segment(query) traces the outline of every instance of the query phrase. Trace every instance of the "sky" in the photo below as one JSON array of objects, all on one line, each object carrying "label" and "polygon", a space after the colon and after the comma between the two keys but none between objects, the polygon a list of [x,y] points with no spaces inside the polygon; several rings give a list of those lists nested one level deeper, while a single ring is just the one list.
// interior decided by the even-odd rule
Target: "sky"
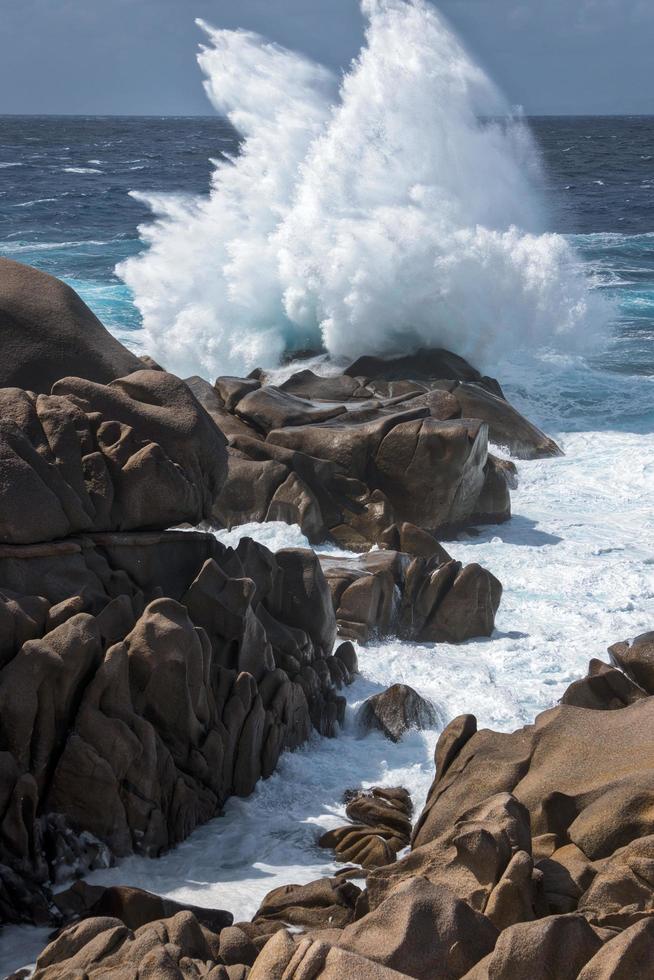
[{"label": "sky", "polygon": [[[193,19],[201,17],[218,27],[253,29],[277,42],[302,51],[332,67],[345,67],[360,48],[363,26],[358,0],[0,0],[0,113],[165,114],[210,114],[195,56],[201,35]],[[654,47],[654,0],[441,0],[438,5],[512,103],[531,114],[654,114],[652,51]]]}]

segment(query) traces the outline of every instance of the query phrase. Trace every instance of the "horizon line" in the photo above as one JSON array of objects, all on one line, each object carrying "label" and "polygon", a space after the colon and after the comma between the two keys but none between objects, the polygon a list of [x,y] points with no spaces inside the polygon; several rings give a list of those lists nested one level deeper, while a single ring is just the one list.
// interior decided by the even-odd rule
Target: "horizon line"
[{"label": "horizon line", "polygon": [[[0,112],[0,119],[15,118],[66,118],[89,119],[131,119],[135,118],[148,119],[212,119],[229,123],[227,117],[214,113],[152,113],[102,112],[96,113],[68,112]],[[584,112],[580,111],[570,112],[523,112],[527,118],[623,118],[654,118],[654,110],[650,112]]]}]

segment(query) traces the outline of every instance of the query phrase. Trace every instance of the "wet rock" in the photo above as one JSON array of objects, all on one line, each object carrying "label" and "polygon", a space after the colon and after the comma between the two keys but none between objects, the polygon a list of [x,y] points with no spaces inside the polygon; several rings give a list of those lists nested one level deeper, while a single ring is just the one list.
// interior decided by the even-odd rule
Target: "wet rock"
[{"label": "wet rock", "polygon": [[378,730],[387,738],[394,742],[399,741],[406,732],[412,729],[420,730],[434,727],[437,722],[437,714],[432,705],[411,688],[402,684],[395,684],[382,693],[369,698],[363,705],[358,716],[359,724],[365,731]]},{"label": "wet rock", "polygon": [[371,379],[402,380],[413,378],[420,380],[443,379],[484,383],[489,390],[501,395],[499,384],[493,379],[485,378],[464,359],[448,351],[441,349],[421,349],[414,354],[400,357],[384,358],[369,356],[361,357],[346,368],[344,374],[351,377]]},{"label": "wet rock", "polygon": [[502,397],[485,389],[477,383],[460,383],[452,392],[461,409],[462,417],[482,419],[489,425],[489,440],[496,445],[504,447],[516,458],[529,459],[553,457],[564,455],[556,443],[519,413]]},{"label": "wet rock", "polygon": [[[214,390],[198,379],[188,379],[195,393],[228,438],[236,458],[230,468],[223,498],[215,504],[214,519],[230,526],[241,517],[298,522],[312,542],[332,539],[345,549],[366,552],[373,544],[426,557],[436,554],[429,537],[476,523],[499,523],[510,518],[510,490],[515,484],[515,466],[488,453],[488,438],[509,447],[518,456],[532,458],[561,453],[553,442],[506,402],[496,381],[483,377],[465,361],[446,351],[423,351],[416,355],[395,359],[363,358],[349,369],[371,371],[369,375],[344,374],[323,379],[310,371],[300,371],[278,387],[264,383],[266,379],[219,379]],[[252,504],[239,506],[240,496]],[[245,484],[258,488],[254,496]]]},{"label": "wet rock", "polygon": [[459,643],[472,637],[490,636],[494,628],[495,618],[502,594],[502,585],[491,573],[477,564],[471,564],[459,570],[434,612],[428,619],[420,634],[420,638],[425,641]]},{"label": "wet rock", "polygon": [[412,804],[410,794],[403,788],[393,788],[375,787],[368,791],[356,791],[347,795],[346,815],[354,822],[362,823],[372,827],[379,826],[384,826],[392,830],[408,844],[411,836],[411,825],[410,816],[412,812]]},{"label": "wet rock", "polygon": [[320,561],[331,593],[340,635],[365,644],[374,636],[393,634],[421,642],[457,642],[492,633],[502,590],[501,583],[477,564],[465,568],[450,559],[446,551],[437,545],[431,558],[412,559],[408,555],[390,550],[370,552],[357,558],[335,558],[321,554]]},{"label": "wet rock", "polygon": [[342,662],[348,673],[352,677],[359,672],[358,665],[358,659],[353,644],[348,641],[340,644],[336,650],[334,656]]},{"label": "wet rock", "polygon": [[377,868],[394,862],[397,853],[410,843],[412,803],[408,792],[402,788],[390,788],[376,787],[368,791],[359,790],[349,791],[344,795],[347,803],[346,814],[352,822],[322,835],[318,842],[321,847],[333,849],[338,860],[359,864],[365,869]]}]

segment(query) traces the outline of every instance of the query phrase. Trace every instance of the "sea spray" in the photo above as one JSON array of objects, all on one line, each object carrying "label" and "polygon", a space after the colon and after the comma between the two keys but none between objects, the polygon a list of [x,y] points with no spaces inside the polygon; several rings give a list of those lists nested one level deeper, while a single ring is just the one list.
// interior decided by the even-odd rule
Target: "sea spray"
[{"label": "sea spray", "polygon": [[199,56],[208,95],[218,112],[227,116],[243,138],[238,156],[217,161],[209,197],[145,196],[158,219],[140,231],[149,249],[118,267],[143,317],[146,349],[179,374],[245,373],[258,365],[273,367],[285,351],[309,347],[327,350],[333,357],[406,351],[424,345],[448,346],[488,370],[514,349],[550,346],[579,349],[594,335],[602,314],[564,237],[547,233],[534,177],[539,165],[526,124],[509,114],[497,90],[434,8],[423,0],[364,0],[362,7],[368,19],[365,44],[340,84],[326,69],[249,32],[216,30],[200,22],[209,37]]}]

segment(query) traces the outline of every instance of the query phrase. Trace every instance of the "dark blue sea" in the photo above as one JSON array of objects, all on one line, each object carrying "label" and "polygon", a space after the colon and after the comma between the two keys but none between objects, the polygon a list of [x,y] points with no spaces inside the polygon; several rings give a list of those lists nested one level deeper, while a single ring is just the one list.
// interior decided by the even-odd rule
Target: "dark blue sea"
[{"label": "dark blue sea", "polygon": [[[208,195],[213,160],[238,151],[238,136],[227,122],[214,116],[205,118],[81,117],[0,117],[0,253],[55,274],[73,285],[107,326],[120,333],[140,326],[139,314],[126,287],[114,273],[116,263],[144,249],[138,227],[152,219],[148,208],[132,192]],[[542,188],[548,207],[550,230],[570,236],[597,285],[618,300],[618,311],[602,366],[616,372],[654,374],[654,118],[629,117],[531,118],[530,125],[542,154]]]}]

